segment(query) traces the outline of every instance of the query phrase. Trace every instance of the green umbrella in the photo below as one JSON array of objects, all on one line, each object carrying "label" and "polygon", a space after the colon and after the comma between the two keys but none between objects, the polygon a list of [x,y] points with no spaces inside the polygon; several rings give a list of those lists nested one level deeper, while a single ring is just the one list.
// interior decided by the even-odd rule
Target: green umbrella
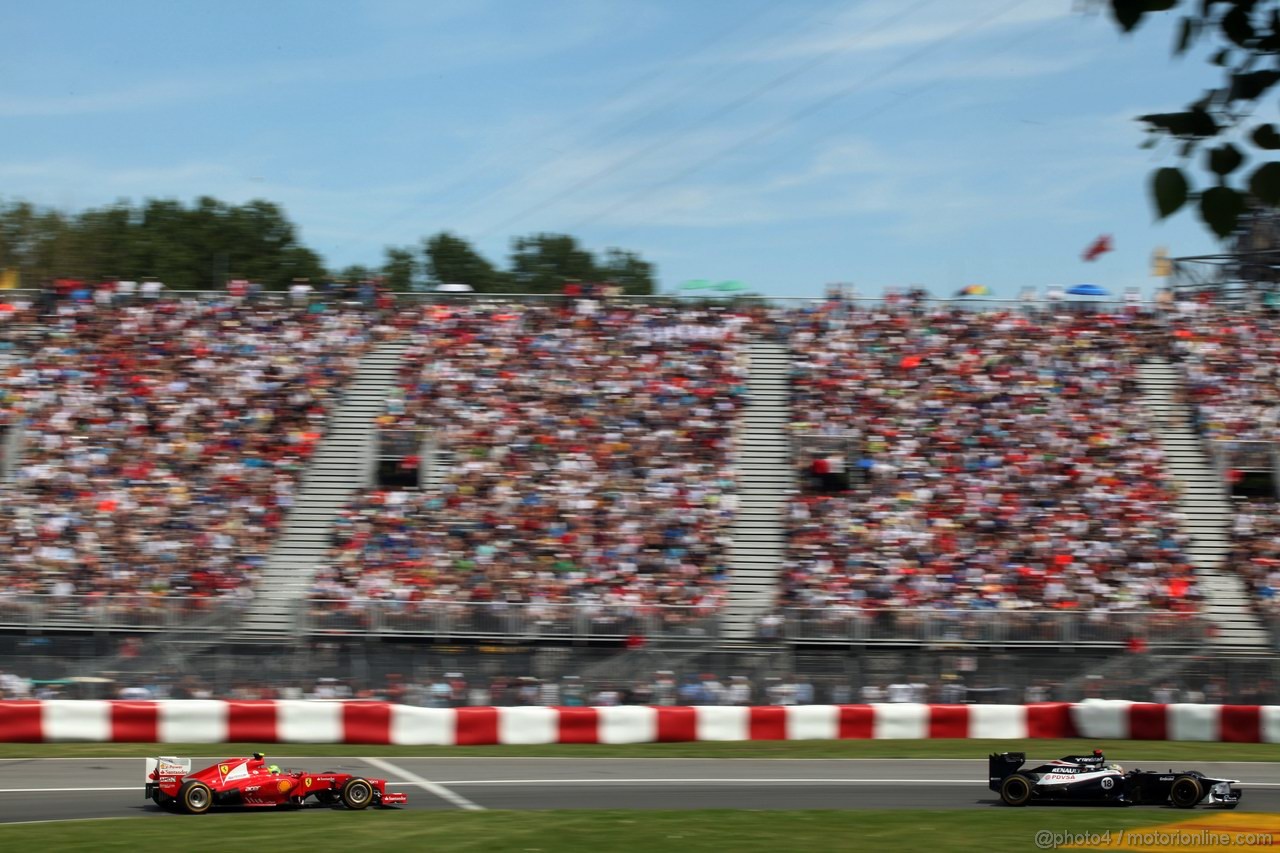
[{"label": "green umbrella", "polygon": [[727,292],[741,291],[747,289],[747,285],[739,281],[725,281],[716,285],[714,289],[718,291]]}]

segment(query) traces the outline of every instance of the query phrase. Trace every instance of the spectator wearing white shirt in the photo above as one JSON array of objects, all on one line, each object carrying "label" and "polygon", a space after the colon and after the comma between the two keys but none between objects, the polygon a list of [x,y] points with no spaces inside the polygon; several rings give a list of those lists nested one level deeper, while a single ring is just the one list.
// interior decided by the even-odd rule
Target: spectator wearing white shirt
[{"label": "spectator wearing white shirt", "polygon": [[293,282],[289,289],[290,297],[294,306],[299,307],[307,305],[313,289],[311,284],[307,281],[302,279],[298,279]]},{"label": "spectator wearing white shirt", "polygon": [[914,690],[912,684],[902,681],[889,684],[886,690],[886,698],[889,703],[908,703],[914,701]]}]

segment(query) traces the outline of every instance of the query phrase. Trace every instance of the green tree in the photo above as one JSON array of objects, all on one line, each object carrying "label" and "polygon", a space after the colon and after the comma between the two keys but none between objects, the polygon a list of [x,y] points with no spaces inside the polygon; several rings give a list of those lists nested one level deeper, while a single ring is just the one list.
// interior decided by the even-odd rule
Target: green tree
[{"label": "green tree", "polygon": [[1195,48],[1202,49],[1210,64],[1220,69],[1220,82],[1180,111],[1140,116],[1150,133],[1145,148],[1171,142],[1181,165],[1158,168],[1151,176],[1151,191],[1158,217],[1165,218],[1194,200],[1201,218],[1218,237],[1229,236],[1252,201],[1273,207],[1280,205],[1280,164],[1273,159],[1280,148],[1280,134],[1274,124],[1255,114],[1261,98],[1280,81],[1280,0],[1109,0],[1110,11],[1119,27],[1127,33],[1135,31],[1151,14],[1182,8],[1173,53],[1178,57]]},{"label": "green tree", "polygon": [[376,273],[367,266],[357,264],[353,264],[345,267],[337,273],[337,277],[339,280],[351,283],[370,280],[376,277]]},{"label": "green tree", "polygon": [[57,274],[55,258],[58,246],[66,244],[69,224],[65,216],[56,211],[39,209],[27,202],[14,202],[0,207],[0,267],[19,270],[24,283],[30,284]]},{"label": "green tree", "polygon": [[284,287],[297,276],[319,280],[326,274],[318,256],[299,242],[294,226],[277,205],[259,199],[236,207],[209,197],[202,197],[189,207],[175,200],[151,199],[136,207],[124,201],[69,216],[21,202],[0,206],[0,266],[16,266],[29,284],[50,277],[68,276],[95,279],[126,278],[158,278],[174,289],[189,290],[223,286],[228,277],[248,277],[274,289]]},{"label": "green tree", "polygon": [[382,275],[388,288],[395,291],[402,292],[411,290],[418,281],[420,266],[415,252],[410,248],[386,247],[385,252],[385,258],[382,268]]},{"label": "green tree", "polygon": [[507,277],[475,250],[467,241],[448,232],[442,232],[424,240],[425,272],[433,284],[458,283],[467,284],[479,292],[500,292],[506,289]]},{"label": "green tree", "polygon": [[605,253],[603,263],[599,271],[600,280],[621,286],[625,293],[635,295],[647,295],[655,293],[654,270],[653,264],[642,259],[636,253],[616,248],[608,248]]},{"label": "green tree", "polygon": [[328,273],[319,255],[309,248],[299,244],[287,248],[281,252],[279,278],[266,282],[269,286],[282,289],[297,278],[303,278],[313,282],[320,282],[328,278]]},{"label": "green tree", "polygon": [[559,292],[567,281],[587,282],[600,280],[600,272],[591,253],[579,245],[575,238],[568,235],[543,233],[513,240],[510,271],[519,292],[540,293]]}]

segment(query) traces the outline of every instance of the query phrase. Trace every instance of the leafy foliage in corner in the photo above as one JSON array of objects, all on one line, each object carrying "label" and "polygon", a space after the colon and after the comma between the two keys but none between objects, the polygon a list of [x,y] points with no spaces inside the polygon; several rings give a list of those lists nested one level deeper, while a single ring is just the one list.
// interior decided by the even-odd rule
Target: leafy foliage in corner
[{"label": "leafy foliage in corner", "polygon": [[[1151,177],[1151,195],[1159,218],[1167,217],[1195,198],[1202,221],[1221,239],[1231,235],[1250,204],[1280,205],[1280,164],[1269,160],[1270,152],[1280,150],[1280,135],[1273,124],[1258,119],[1257,110],[1280,80],[1280,0],[1107,0],[1114,22],[1126,33],[1134,32],[1150,15],[1177,10],[1181,14],[1172,51],[1176,57],[1198,48],[1204,51],[1208,63],[1220,69],[1219,84],[1179,111],[1139,116],[1151,136],[1143,147],[1152,147],[1164,141],[1173,145],[1182,165],[1161,167]],[[1199,162],[1206,189],[1195,194],[1188,173],[1194,171],[1199,152],[1205,152]]]}]

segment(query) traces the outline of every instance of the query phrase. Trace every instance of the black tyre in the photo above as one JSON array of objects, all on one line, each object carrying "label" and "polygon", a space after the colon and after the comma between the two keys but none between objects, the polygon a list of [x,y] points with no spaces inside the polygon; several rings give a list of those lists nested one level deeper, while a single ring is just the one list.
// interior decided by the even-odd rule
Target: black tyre
[{"label": "black tyre", "polygon": [[371,783],[361,778],[354,778],[347,781],[341,789],[340,796],[343,805],[350,809],[359,810],[367,808],[373,800],[373,789]]},{"label": "black tyre", "polygon": [[183,810],[190,814],[203,814],[211,808],[213,801],[211,789],[203,782],[193,780],[184,783],[179,791],[178,802]]},{"label": "black tyre", "polygon": [[1204,796],[1204,790],[1200,780],[1192,776],[1183,775],[1175,779],[1170,789],[1169,800],[1174,807],[1187,809],[1194,808]]},{"label": "black tyre", "polygon": [[1025,806],[1031,798],[1033,782],[1025,776],[1018,774],[1014,774],[1006,778],[1002,783],[1000,789],[1000,795],[1003,802],[1008,805],[1018,807]]}]

